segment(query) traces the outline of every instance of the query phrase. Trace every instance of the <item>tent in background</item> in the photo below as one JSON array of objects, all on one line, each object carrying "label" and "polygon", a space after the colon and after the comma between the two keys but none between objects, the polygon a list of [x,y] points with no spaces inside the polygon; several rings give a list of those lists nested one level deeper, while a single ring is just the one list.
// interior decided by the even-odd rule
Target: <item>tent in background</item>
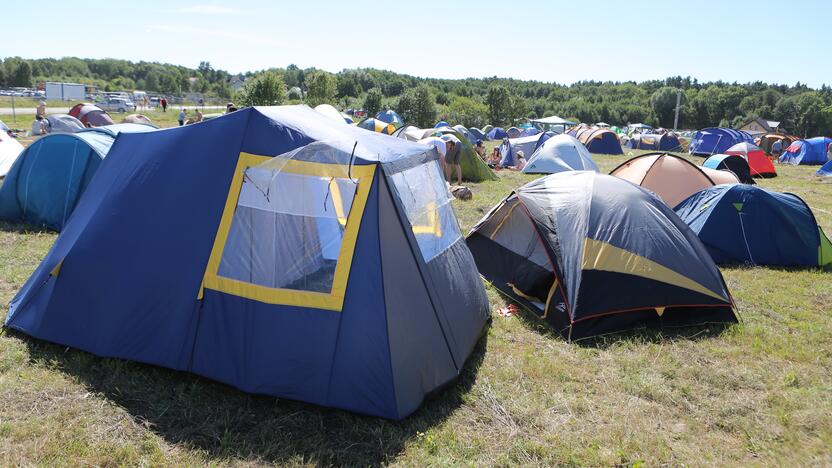
[{"label": "tent in background", "polygon": [[3,179],[7,174],[24,149],[23,145],[14,138],[8,134],[8,130],[0,130],[0,179]]},{"label": "tent in background", "polygon": [[819,169],[816,174],[819,176],[823,176],[825,177],[832,176],[832,160],[830,160],[820,168]]},{"label": "tent in background", "polygon": [[497,180],[497,176],[488,166],[476,153],[472,145],[461,135],[455,130],[449,127],[445,127],[425,129],[421,129],[412,125],[406,125],[395,131],[393,136],[415,142],[432,136],[439,137],[446,135],[452,135],[462,143],[460,163],[462,171],[462,176],[464,180],[475,182],[480,182],[486,180]]},{"label": "tent in background", "polygon": [[633,158],[623,163],[611,171],[610,175],[616,176],[641,186],[653,192],[661,198],[668,206],[672,208],[691,195],[703,189],[722,183],[740,183],[737,178],[732,172],[705,168],[700,168],[684,158],[667,153],[648,153]]},{"label": "tent in background", "polygon": [[817,137],[804,140],[798,140],[785,149],[779,159],[780,163],[796,165],[823,165],[828,161],[827,156],[827,151],[830,144],[832,144],[832,138],[822,137]]},{"label": "tent in background", "polygon": [[357,124],[358,127],[378,133],[380,133],[388,135],[392,135],[396,130],[395,125],[391,124],[372,118],[366,118]]},{"label": "tent in background", "polygon": [[68,114],[73,117],[77,118],[84,126],[94,127],[114,124],[114,122],[106,111],[93,104],[85,103],[78,103],[69,110]]},{"label": "tent in background", "polygon": [[569,130],[568,134],[573,136],[579,140],[591,153],[600,154],[608,154],[612,155],[623,154],[620,142],[616,134],[608,129],[585,127],[580,126]]},{"label": "tent in background", "polygon": [[440,121],[435,124],[434,128],[448,127],[452,127],[445,121]]},{"label": "tent in background", "polygon": [[734,263],[776,266],[821,266],[832,264],[832,245],[819,226],[811,210],[805,202],[795,195],[771,191],[758,187],[740,184],[711,187],[696,193],[677,206],[675,211],[697,234],[706,247],[716,263]]},{"label": "tent in background", "polygon": [[538,135],[538,134],[543,133],[538,128],[532,127],[527,127],[522,130],[520,137],[521,136],[522,137]]},{"label": "tent in background", "polygon": [[504,129],[500,127],[493,127],[487,134],[487,138],[490,140],[503,140],[504,138],[508,138],[508,135]]},{"label": "tent in background", "polygon": [[769,133],[761,136],[758,143],[756,143],[767,155],[771,155],[771,146],[776,141],[781,141],[781,151],[785,149],[800,138],[796,136],[792,135],[777,133]]},{"label": "tent in background", "polygon": [[44,134],[57,133],[71,133],[81,129],[85,128],[84,124],[79,120],[72,116],[64,114],[53,114],[47,116],[44,120],[40,121],[35,120],[32,125],[31,136],[39,136]]},{"label": "tent in background", "polygon": [[143,132],[154,131],[153,127],[136,124],[120,124],[84,130],[74,133],[53,133],[38,139],[22,152],[10,169],[0,191],[0,219],[44,227],[61,231],[74,209],[120,132]]},{"label": "tent in background", "polygon": [[377,112],[376,119],[387,123],[392,124],[397,127],[404,125],[404,121],[401,116],[394,111],[387,109],[389,110]]},{"label": "tent in background", "polygon": [[753,138],[747,132],[732,129],[722,128],[706,128],[696,132],[689,145],[689,153],[694,155],[703,156],[709,156],[715,154],[725,154],[728,149],[736,144],[745,142],[753,144]]},{"label": "tent in background", "polygon": [[[490,211],[472,230],[467,241],[480,272],[494,287],[538,316],[567,338],[576,339],[644,326],[687,326],[715,322],[736,323],[731,296],[718,269],[697,237],[676,215],[657,198],[641,188],[620,179],[590,171],[569,171],[540,178],[517,189]],[[650,235],[632,235],[636,232],[646,232]]]},{"label": "tent in background", "polygon": [[461,125],[456,125],[452,127],[452,128],[465,138],[469,143],[474,144],[476,143],[476,138],[474,138],[470,131],[465,126]]},{"label": "tent in background", "polygon": [[557,133],[565,133],[567,128],[576,125],[577,123],[555,116],[550,116],[542,118],[529,120],[532,124],[544,131],[553,131]]},{"label": "tent in background", "polygon": [[627,148],[634,149],[660,151],[670,151],[679,152],[682,148],[681,144],[677,136],[671,132],[661,134],[635,134],[630,137],[626,145]]},{"label": "tent in background", "polygon": [[510,128],[506,130],[506,135],[507,133],[508,138],[518,138],[521,136],[522,132],[519,128],[515,127],[510,127]]},{"label": "tent in background", "polygon": [[764,151],[753,143],[745,142],[731,146],[724,154],[741,156],[747,161],[752,177],[758,177],[769,178],[777,176],[776,170],[773,164]]},{"label": "tent in background", "polygon": [[500,165],[504,167],[514,167],[517,163],[517,153],[522,150],[527,162],[538,146],[541,135],[527,136],[529,137],[510,138],[503,141],[499,147],[501,158]]},{"label": "tent in background", "polygon": [[472,127],[468,129],[472,137],[476,140],[480,140],[484,141],[488,139],[485,133],[481,130],[475,127]]},{"label": "tent in background", "polygon": [[346,123],[346,120],[342,114],[333,106],[329,104],[321,104],[313,108],[314,110],[331,119],[338,122]]},{"label": "tent in background", "polygon": [[122,134],[49,253],[11,302],[5,325],[33,337],[80,349],[99,356],[133,360],[201,375],[252,393],[271,395],[393,419],[402,419],[417,409],[426,395],[456,380],[480,337],[491,311],[472,256],[461,235],[434,149],[340,124],[304,106],[245,108],[201,124],[155,132]]},{"label": "tent in background", "polygon": [[585,170],[598,171],[598,167],[593,161],[589,152],[580,141],[569,135],[559,134],[545,140],[543,144],[537,148],[529,158],[527,163],[522,172],[532,174],[549,174],[573,170]]},{"label": "tent in background", "polygon": [[726,170],[732,172],[742,184],[746,184],[755,185],[748,162],[743,157],[736,155],[718,154],[710,157],[703,162],[703,167],[715,170]]},{"label": "tent in background", "polygon": [[122,123],[139,124],[148,125],[157,128],[153,123],[151,119],[144,115],[140,114],[131,114],[126,116],[122,119]]}]

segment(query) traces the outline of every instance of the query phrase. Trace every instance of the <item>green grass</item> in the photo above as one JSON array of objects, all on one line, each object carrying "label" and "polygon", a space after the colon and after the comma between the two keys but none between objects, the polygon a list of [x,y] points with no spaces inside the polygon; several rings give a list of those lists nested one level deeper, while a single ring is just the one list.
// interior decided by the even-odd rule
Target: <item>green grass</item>
[{"label": "green grass", "polygon": [[[495,318],[459,380],[404,421],[392,422],[275,398],[249,395],[197,376],[115,359],[105,359],[10,332],[0,338],[0,465],[24,464],[59,465],[335,464],[364,465],[638,465],[832,465],[832,335],[830,273],[810,269],[724,268],[725,277],[738,304],[743,324],[726,328],[695,329],[671,335],[647,331],[610,336],[586,343],[568,343],[531,318]],[[7,303],[46,253],[57,235],[0,223],[0,302]],[[824,229],[832,234],[832,184],[812,177],[813,167],[777,167],[781,177],[760,182],[764,187],[795,192],[811,205]],[[534,177],[503,171],[498,181],[471,185],[475,198],[454,204],[465,232],[501,197]],[[595,159],[605,172],[627,158],[596,155]],[[504,300],[489,288],[493,309],[503,307]]]}]

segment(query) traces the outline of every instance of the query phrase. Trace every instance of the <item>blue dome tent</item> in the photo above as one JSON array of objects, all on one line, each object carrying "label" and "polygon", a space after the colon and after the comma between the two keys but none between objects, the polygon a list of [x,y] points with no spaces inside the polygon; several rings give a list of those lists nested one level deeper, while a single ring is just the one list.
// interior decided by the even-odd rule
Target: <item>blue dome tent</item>
[{"label": "blue dome tent", "polygon": [[678,137],[672,133],[666,133],[664,134],[635,134],[631,136],[625,146],[631,149],[635,149],[659,151],[680,151],[682,147]]},{"label": "blue dome tent", "polygon": [[694,194],[677,206],[675,210],[679,217],[695,231],[716,263],[744,263],[777,266],[822,266],[832,263],[832,245],[818,225],[812,212],[805,202],[795,195],[770,191],[759,187],[741,184],[712,186]]},{"label": "blue dome tent", "polygon": [[609,129],[589,127],[575,127],[568,132],[568,134],[578,139],[591,153],[600,154],[618,155],[623,153],[620,142],[616,134]]},{"label": "blue dome tent", "polygon": [[710,156],[714,154],[723,154],[733,146],[740,143],[754,143],[751,135],[743,131],[724,128],[706,128],[696,132],[690,143],[689,149],[689,153],[693,155],[704,156]]},{"label": "blue dome tent", "polygon": [[442,176],[436,149],[342,124],[303,106],[245,108],[200,124],[149,133],[120,134],[54,246],[12,301],[5,325],[36,338],[78,348],[99,356],[128,359],[198,374],[252,393],[278,396],[393,419],[403,418],[416,410],[426,396],[457,378],[489,319],[489,304],[474,262],[459,229]]},{"label": "blue dome tent", "polygon": [[779,159],[779,163],[785,163],[795,165],[824,165],[827,161],[827,149],[832,142],[832,138],[822,137],[817,137],[808,139],[795,141],[790,146],[785,149]]},{"label": "blue dome tent", "polygon": [[452,127],[445,121],[440,121],[435,124],[434,128],[447,127]]},{"label": "blue dome tent", "polygon": [[375,118],[386,123],[395,125],[397,128],[404,125],[404,121],[395,111],[391,110],[387,110],[378,112]]},{"label": "blue dome tent", "polygon": [[487,138],[490,140],[501,140],[508,137],[508,135],[504,129],[500,127],[493,127],[487,134]]},{"label": "blue dome tent", "polygon": [[9,171],[3,184],[0,188],[0,219],[45,227],[59,231],[63,228],[85,190],[112,146],[117,135],[122,132],[141,132],[154,131],[153,127],[137,124],[118,124],[84,130],[74,133],[52,133],[39,138],[21,153]]}]

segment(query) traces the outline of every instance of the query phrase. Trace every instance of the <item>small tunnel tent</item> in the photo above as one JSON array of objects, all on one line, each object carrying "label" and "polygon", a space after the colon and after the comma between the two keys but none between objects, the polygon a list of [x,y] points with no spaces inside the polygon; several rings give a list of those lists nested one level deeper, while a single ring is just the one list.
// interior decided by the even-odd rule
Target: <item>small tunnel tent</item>
[{"label": "small tunnel tent", "polygon": [[635,134],[630,137],[626,144],[627,148],[634,149],[660,151],[672,151],[676,152],[681,151],[682,147],[680,142],[677,136],[671,132],[661,134]]},{"label": "small tunnel tent", "polygon": [[92,127],[96,127],[115,124],[114,122],[107,112],[93,104],[85,103],[78,103],[69,110],[68,114],[73,117],[77,118],[84,126]]},{"label": "small tunnel tent", "polygon": [[603,128],[583,127],[579,126],[569,130],[568,134],[573,136],[586,146],[590,153],[616,155],[623,153],[620,142],[616,134],[610,130]]},{"label": "small tunnel tent", "polygon": [[[483,331],[491,311],[476,266],[460,232],[439,167],[436,149],[342,125],[304,106],[247,108],[200,124],[156,132],[121,134],[54,246],[12,302],[5,325],[36,338],[82,349],[95,355],[128,359],[198,374],[252,393],[271,395],[393,419],[402,419],[417,409],[426,396],[457,379]],[[141,173],[142,177],[118,177],[126,173]],[[291,242],[302,235],[308,242]]]},{"label": "small tunnel tent", "polygon": [[[731,297],[719,271],[694,233],[660,200],[643,189],[623,180],[591,171],[569,171],[542,177],[519,188],[494,207],[472,230],[467,241],[481,274],[498,290],[541,318],[566,338],[579,339],[643,326],[687,326],[713,322],[736,323]],[[635,236],[630,233],[648,230],[651,236]]]},{"label": "small tunnel tent", "polygon": [[752,177],[769,178],[776,177],[777,173],[774,165],[767,155],[765,151],[753,143],[743,142],[732,146],[724,153],[728,155],[736,155],[742,157],[747,162]]}]

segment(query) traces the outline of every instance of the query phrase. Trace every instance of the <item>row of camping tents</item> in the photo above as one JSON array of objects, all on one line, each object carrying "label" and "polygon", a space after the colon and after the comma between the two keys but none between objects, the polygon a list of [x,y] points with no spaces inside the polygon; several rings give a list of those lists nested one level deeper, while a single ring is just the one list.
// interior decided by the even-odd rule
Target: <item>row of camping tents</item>
[{"label": "row of camping tents", "polygon": [[[414,412],[426,396],[457,378],[489,320],[490,306],[479,274],[568,338],[576,339],[643,326],[677,326],[736,322],[733,299],[707,247],[691,228],[653,192],[654,171],[685,164],[660,154],[649,163],[626,162],[621,172],[646,172],[637,184],[592,170],[570,170],[540,178],[509,194],[463,237],[441,174],[436,146],[410,142],[454,129],[402,128],[400,138],[391,138],[335,121],[305,106],[247,108],[199,124],[159,131],[118,132],[48,254],[11,302],[5,325],[37,338],[81,349],[97,355],[133,360],[195,373],[250,392],[279,396],[398,420]],[[568,145],[590,161],[573,139],[553,136],[542,144]],[[742,216],[754,214],[750,200],[741,207],[723,195]],[[82,164],[69,173],[88,175]],[[63,154],[76,154],[74,141]]]}]

